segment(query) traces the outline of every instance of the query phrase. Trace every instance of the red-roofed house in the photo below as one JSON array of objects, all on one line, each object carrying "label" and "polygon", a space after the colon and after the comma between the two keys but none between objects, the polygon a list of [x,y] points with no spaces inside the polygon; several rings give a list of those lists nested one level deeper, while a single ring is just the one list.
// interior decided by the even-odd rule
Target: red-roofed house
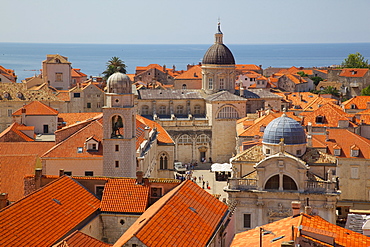
[{"label": "red-roofed house", "polygon": [[361,234],[341,227],[331,223],[318,216],[304,213],[300,213],[269,224],[263,225],[254,229],[236,234],[230,247],[259,246],[279,247],[282,246],[348,246],[355,247],[370,246],[370,237]]},{"label": "red-roofed house", "polygon": [[331,81],[337,81],[343,84],[344,90],[347,97],[352,97],[361,95],[361,90],[366,87],[370,85],[370,74],[369,69],[363,68],[345,68],[343,69],[333,69],[328,71],[328,80]]},{"label": "red-roofed house", "polygon": [[136,221],[120,238],[113,246],[119,247],[137,245],[148,246],[228,246],[231,242],[234,232],[233,223],[234,219],[227,205],[221,202],[192,182],[187,180],[161,198],[140,216]]},{"label": "red-roofed house", "polygon": [[360,112],[364,110],[370,109],[370,96],[356,96],[344,102],[343,101],[341,105],[345,112],[350,113],[356,113]]},{"label": "red-roofed house", "polygon": [[288,92],[308,92],[314,89],[315,88],[312,80],[307,77],[302,77],[298,75],[292,74],[286,74],[278,78],[277,86],[281,89]]},{"label": "red-roofed house", "polygon": [[17,77],[14,72],[14,70],[4,68],[4,67],[0,65],[0,83],[15,83],[17,79]]},{"label": "red-roofed house", "polygon": [[188,64],[188,70],[181,74],[175,77],[174,82],[174,89],[201,89],[202,87],[202,70],[200,65],[189,66]]}]

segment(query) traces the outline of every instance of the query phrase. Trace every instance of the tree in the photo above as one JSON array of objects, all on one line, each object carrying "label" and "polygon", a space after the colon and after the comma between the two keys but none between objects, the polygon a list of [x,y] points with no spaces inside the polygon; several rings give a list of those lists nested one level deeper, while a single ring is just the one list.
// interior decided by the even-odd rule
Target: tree
[{"label": "tree", "polygon": [[361,90],[361,96],[370,96],[370,84],[369,86]]},{"label": "tree", "polygon": [[296,74],[300,75],[302,77],[308,77],[308,75],[303,71],[298,71]]},{"label": "tree", "polygon": [[312,77],[310,78],[316,86],[318,85],[320,81],[324,81],[322,80],[324,79],[318,76],[314,76],[316,77]]},{"label": "tree", "polygon": [[338,91],[335,87],[329,86],[319,92],[319,94],[330,94],[334,96],[339,97],[340,95],[339,89]]},{"label": "tree", "polygon": [[367,59],[366,61],[364,57],[358,52],[354,54],[349,54],[347,58],[342,62],[342,67],[347,68],[368,68],[370,67]]},{"label": "tree", "polygon": [[106,81],[109,77],[111,75],[117,72],[124,73],[125,75],[126,71],[126,66],[124,62],[118,57],[113,57],[107,62],[107,66],[106,70],[102,73],[104,76],[104,77]]}]

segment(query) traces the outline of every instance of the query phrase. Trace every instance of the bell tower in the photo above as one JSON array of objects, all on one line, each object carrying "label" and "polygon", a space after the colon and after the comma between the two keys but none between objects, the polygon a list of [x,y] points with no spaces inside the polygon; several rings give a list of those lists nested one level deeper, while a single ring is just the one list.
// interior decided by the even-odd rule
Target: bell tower
[{"label": "bell tower", "polygon": [[128,177],[135,177],[136,173],[136,154],[135,150],[136,144],[136,110],[134,102],[134,96],[132,92],[132,85],[128,76],[122,73],[116,72],[107,79],[106,105],[103,108],[103,176]]}]

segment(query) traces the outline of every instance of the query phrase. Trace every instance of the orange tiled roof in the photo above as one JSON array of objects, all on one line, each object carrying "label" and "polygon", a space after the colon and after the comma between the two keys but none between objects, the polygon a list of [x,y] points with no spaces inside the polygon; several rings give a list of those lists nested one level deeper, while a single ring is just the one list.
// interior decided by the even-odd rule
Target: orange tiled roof
[{"label": "orange tiled roof", "polygon": [[286,74],[285,76],[294,83],[297,84],[299,84],[307,82],[308,81],[303,78],[304,77],[297,76],[290,74]]},{"label": "orange tiled roof", "polygon": [[235,64],[236,70],[246,71],[251,70],[251,71],[256,70],[260,70],[262,69],[258,66],[253,64],[237,64],[236,66]]},{"label": "orange tiled roof", "polygon": [[33,142],[34,140],[22,132],[21,130],[31,130],[35,128],[32,126],[26,126],[19,124],[16,122],[15,122],[11,125],[1,133],[0,134],[0,140],[3,142]]},{"label": "orange tiled roof", "polygon": [[[304,114],[303,125],[307,125],[310,121],[314,127],[315,126],[338,127],[338,124],[340,120],[350,121],[349,122],[349,126],[352,127],[357,127],[357,126],[353,121],[352,123],[353,116],[352,114],[348,114],[343,111],[339,106],[331,103],[327,103],[312,112],[308,112]],[[320,116],[324,117],[322,123],[320,123],[316,122],[316,117]]]},{"label": "orange tiled roof", "polygon": [[353,109],[352,106],[353,104],[355,107],[355,109],[367,109],[367,102],[370,102],[370,96],[357,96],[355,97],[350,99],[342,103],[342,104],[344,107],[344,109]]},{"label": "orange tiled roof", "polygon": [[69,91],[62,91],[60,89],[56,95],[58,98],[59,99],[63,101],[70,101],[70,95]]},{"label": "orange tiled roof", "polygon": [[33,101],[19,109],[12,114],[14,116],[20,116],[22,113],[22,109],[25,109],[26,111],[26,115],[57,115],[58,113],[58,111],[44,104],[39,101]]},{"label": "orange tiled roof", "polygon": [[14,70],[4,68],[4,67],[0,65],[0,74],[7,78],[8,79],[13,82],[16,82],[16,80],[15,80],[17,77],[14,72]]},{"label": "orange tiled roof", "polygon": [[168,143],[166,144],[174,143],[174,142],[171,137],[163,127],[159,124],[153,121],[143,117],[139,115],[136,115],[136,118],[139,122],[144,124],[152,129],[155,128],[157,128],[158,133],[159,133],[157,138],[158,138],[159,143]]},{"label": "orange tiled roof", "polygon": [[120,212],[139,213],[143,213],[146,209],[148,205],[149,194],[149,190],[150,186],[148,184],[142,185],[136,185],[136,179],[130,178],[123,178],[121,179],[109,179],[104,188],[104,192],[101,203],[101,211],[108,212]]},{"label": "orange tiled roof", "polygon": [[112,246],[112,245],[105,243],[79,231],[76,231],[57,244],[52,247],[85,247],[87,246],[92,247],[108,247]]},{"label": "orange tiled roof", "polygon": [[364,77],[369,70],[370,69],[362,68],[344,68],[346,69],[342,69],[341,74],[340,72],[339,76],[348,77]]},{"label": "orange tiled roof", "polygon": [[202,70],[200,65],[196,65],[194,66],[193,66],[188,70],[181,74],[176,77],[176,79],[193,79],[191,80],[197,79],[201,80],[202,78]]},{"label": "orange tiled roof", "polygon": [[228,211],[228,207],[210,194],[188,179],[166,194],[144,212],[138,219],[120,238],[113,246],[122,246],[133,237],[137,239],[147,246],[205,246],[216,229],[217,226]]},{"label": "orange tiled roof", "polygon": [[64,176],[59,179],[50,183],[39,190],[14,203],[0,211],[0,232],[2,244],[6,246],[50,246],[74,229],[76,229],[85,220],[93,215],[99,209],[100,201],[92,194],[68,176]]},{"label": "orange tiled roof", "polygon": [[[324,143],[327,147],[328,151],[326,152],[329,154],[334,155],[334,146],[337,145],[341,147],[341,155],[335,157],[344,158],[351,158],[356,159],[361,158],[370,159],[370,140],[356,134],[346,129],[326,129],[329,133],[329,140],[326,140],[326,135],[312,135],[312,139],[321,142],[319,143]],[[352,157],[351,154],[351,147],[352,149],[355,144],[360,151],[358,157]],[[313,142],[314,148],[315,146],[315,142]]]},{"label": "orange tiled roof", "polygon": [[71,77],[86,77],[88,76],[80,71],[82,69],[72,68],[71,71]]},{"label": "orange tiled roof", "polygon": [[93,118],[99,117],[99,116],[103,114],[100,112],[86,112],[82,113],[59,113],[58,116],[58,122],[65,122],[65,126],[67,126],[83,121]]},{"label": "orange tiled roof", "polygon": [[[334,246],[323,242],[311,236],[318,234],[328,237],[333,238],[336,246],[350,246],[352,247],[369,246],[370,242],[370,238],[366,236],[330,223],[318,216],[312,216],[301,213],[300,215],[286,218],[269,224],[263,225],[262,227],[265,231],[269,231],[274,234],[262,234],[262,246],[276,247],[281,246],[282,242],[293,240],[292,237],[292,226],[294,226],[294,236],[296,240],[299,236],[321,244],[320,246]],[[252,246],[260,246],[260,229],[258,226],[257,228],[237,234],[234,238],[231,247]],[[306,235],[302,235],[298,229],[300,227]]]},{"label": "orange tiled roof", "polygon": [[[238,136],[242,137],[253,136],[257,136],[257,135],[261,137],[263,136],[263,132],[261,132],[261,126],[265,126],[265,127],[273,120],[279,117],[281,117],[282,113],[280,112],[278,113],[270,113],[259,118],[255,120],[253,125],[244,130],[244,129],[240,128],[237,130],[238,134]],[[291,118],[299,122],[302,120],[298,117],[294,115],[294,112],[286,112],[286,115]]]}]

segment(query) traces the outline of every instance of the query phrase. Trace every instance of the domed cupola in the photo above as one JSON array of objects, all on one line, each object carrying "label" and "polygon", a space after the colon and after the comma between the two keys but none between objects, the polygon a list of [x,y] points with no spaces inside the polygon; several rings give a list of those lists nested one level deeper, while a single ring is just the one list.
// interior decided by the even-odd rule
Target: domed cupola
[{"label": "domed cupola", "polygon": [[235,65],[235,61],[234,57],[232,53],[227,46],[223,44],[223,34],[221,31],[220,27],[220,23],[218,23],[218,31],[215,35],[215,43],[208,49],[203,58],[202,63],[203,64],[227,65]]},{"label": "domed cupola", "polygon": [[130,78],[125,74],[118,72],[116,72],[109,77],[107,81],[107,93],[122,94],[131,94],[132,92],[132,84]]},{"label": "domed cupola", "polygon": [[265,155],[270,155],[279,152],[280,148],[279,146],[284,145],[284,149],[289,153],[296,156],[300,157],[305,153],[306,149],[306,142],[307,144],[306,134],[302,126],[298,122],[293,119],[289,117],[284,113],[282,116],[271,121],[266,127],[264,131],[263,138],[263,151]]}]

